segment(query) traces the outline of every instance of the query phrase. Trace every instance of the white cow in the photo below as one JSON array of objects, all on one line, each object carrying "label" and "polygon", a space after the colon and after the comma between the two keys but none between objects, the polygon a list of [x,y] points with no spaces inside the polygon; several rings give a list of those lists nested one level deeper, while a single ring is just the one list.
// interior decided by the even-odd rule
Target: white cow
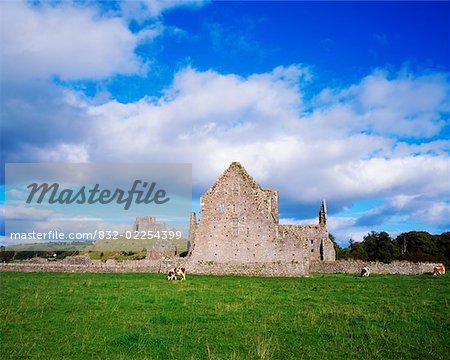
[{"label": "white cow", "polygon": [[369,277],[370,273],[369,268],[370,267],[364,266],[361,270],[360,276],[363,277]]},{"label": "white cow", "polygon": [[179,277],[181,277],[181,280],[186,280],[186,269],[181,267],[177,267],[170,270],[169,271],[167,276],[167,280],[178,280]]}]

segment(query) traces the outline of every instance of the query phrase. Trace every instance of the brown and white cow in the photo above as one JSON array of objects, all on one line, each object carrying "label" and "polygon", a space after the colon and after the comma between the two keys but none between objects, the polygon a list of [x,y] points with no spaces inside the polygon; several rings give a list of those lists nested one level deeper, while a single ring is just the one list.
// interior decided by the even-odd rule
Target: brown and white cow
[{"label": "brown and white cow", "polygon": [[363,277],[369,277],[370,273],[369,268],[370,267],[364,266],[361,270],[360,276]]},{"label": "brown and white cow", "polygon": [[178,280],[179,277],[181,277],[181,280],[186,280],[186,269],[182,267],[178,267],[171,269],[168,273],[167,280]]},{"label": "brown and white cow", "polygon": [[439,264],[434,267],[433,272],[432,274],[435,275],[441,275],[445,274],[445,268],[444,264]]}]

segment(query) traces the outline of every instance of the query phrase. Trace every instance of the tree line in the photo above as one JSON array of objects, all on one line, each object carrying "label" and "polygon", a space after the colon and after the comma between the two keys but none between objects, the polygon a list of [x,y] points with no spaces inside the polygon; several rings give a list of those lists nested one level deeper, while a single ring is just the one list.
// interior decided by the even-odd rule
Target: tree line
[{"label": "tree line", "polygon": [[329,235],[334,245],[336,253],[336,259],[355,259],[366,261],[378,261],[388,263],[397,260],[405,260],[415,262],[441,262],[450,266],[450,232],[446,232],[439,235],[435,235],[422,231],[412,231],[403,233],[399,235],[394,239],[386,232],[378,232],[372,231],[365,236],[361,242],[356,242],[351,240],[348,248],[340,247],[336,242],[333,235]]}]

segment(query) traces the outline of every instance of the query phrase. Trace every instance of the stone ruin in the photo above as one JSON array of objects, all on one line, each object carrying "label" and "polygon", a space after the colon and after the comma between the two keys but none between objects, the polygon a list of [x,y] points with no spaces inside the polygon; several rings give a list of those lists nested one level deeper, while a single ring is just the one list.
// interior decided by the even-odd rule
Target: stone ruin
[{"label": "stone ruin", "polygon": [[152,260],[159,259],[163,257],[172,257],[176,256],[177,248],[175,244],[172,241],[168,240],[159,239],[153,246],[150,250],[147,251],[146,258]]},{"label": "stone ruin", "polygon": [[141,232],[153,232],[162,231],[166,230],[166,226],[165,223],[161,222],[157,222],[155,217],[149,216],[145,216],[143,217],[136,217],[136,219],[133,225],[132,231]]},{"label": "stone ruin", "polygon": [[[90,260],[88,256],[80,256],[68,258],[61,262],[40,264],[0,264],[0,270],[11,270],[19,268],[23,271],[35,271],[36,267],[43,271],[83,271],[106,272],[147,271],[165,272],[176,266],[187,267],[188,273],[201,274],[233,274],[267,276],[287,276],[291,277],[308,275],[311,268],[334,263],[335,257],[334,247],[328,235],[326,202],[322,201],[317,224],[305,225],[287,225],[279,223],[278,192],[272,189],[263,189],[238,162],[233,162],[200,199],[200,219],[197,221],[195,212],[191,214],[189,241],[191,245],[187,257],[181,258],[176,256],[176,246],[169,240],[158,240],[148,252],[145,260],[127,260],[123,262],[112,260],[103,263],[99,260]],[[152,231],[165,230],[165,224],[157,222],[153,216],[137,217],[132,231]]]},{"label": "stone ruin", "polygon": [[214,264],[217,268],[221,263],[225,266],[231,265],[239,273],[239,265],[244,269],[265,267],[276,268],[278,264],[285,274],[286,269],[292,268],[292,275],[308,275],[311,260],[326,261],[335,261],[335,252],[334,247],[328,236],[327,225],[327,214],[325,201],[323,201],[319,214],[319,222],[315,225],[283,225],[279,223],[278,194],[276,190],[262,188],[247,172],[241,164],[234,162],[217,180],[214,184],[200,199],[200,220],[196,221],[196,213],[191,214],[190,239],[192,246],[189,252],[189,262],[193,268],[198,268],[205,264]]}]

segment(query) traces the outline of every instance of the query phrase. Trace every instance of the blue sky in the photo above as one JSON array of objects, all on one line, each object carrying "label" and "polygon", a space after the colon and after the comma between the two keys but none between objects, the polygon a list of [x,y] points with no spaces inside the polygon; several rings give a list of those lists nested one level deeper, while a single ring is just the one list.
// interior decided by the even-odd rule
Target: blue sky
[{"label": "blue sky", "polygon": [[343,245],[351,238],[359,240],[370,230],[386,230],[395,235],[402,231],[419,230],[441,233],[450,229],[449,94],[449,2],[166,2],[154,1],[126,2],[2,2],[1,97],[2,162],[188,162],[193,164],[194,203],[232,161],[240,161],[261,185],[279,189],[281,218],[289,224],[316,221],[321,199],[327,198],[330,215],[330,230]]}]

